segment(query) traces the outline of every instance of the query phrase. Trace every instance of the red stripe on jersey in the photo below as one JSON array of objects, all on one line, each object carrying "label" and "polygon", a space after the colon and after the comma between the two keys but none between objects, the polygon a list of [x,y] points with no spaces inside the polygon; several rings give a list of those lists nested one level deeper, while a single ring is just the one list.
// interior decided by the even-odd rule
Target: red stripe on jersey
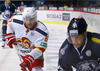
[{"label": "red stripe on jersey", "polygon": [[47,49],[43,48],[42,48],[35,46],[34,45],[33,49],[39,49],[42,53]]}]

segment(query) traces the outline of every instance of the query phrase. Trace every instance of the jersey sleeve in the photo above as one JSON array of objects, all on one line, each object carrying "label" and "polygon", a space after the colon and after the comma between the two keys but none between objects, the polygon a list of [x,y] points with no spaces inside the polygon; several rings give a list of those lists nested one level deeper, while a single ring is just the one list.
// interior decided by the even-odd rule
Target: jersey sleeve
[{"label": "jersey sleeve", "polygon": [[43,48],[46,49],[47,47],[48,36],[44,36],[42,37],[41,37],[36,40],[34,45],[37,47]]},{"label": "jersey sleeve", "polygon": [[87,32],[89,33],[88,37],[92,36],[91,39],[92,43],[91,46],[92,44],[92,49],[96,56],[98,56],[100,59],[100,34],[96,33],[91,33]]},{"label": "jersey sleeve", "polygon": [[[39,49],[44,49],[45,50],[47,48],[47,44],[49,36],[48,30],[47,29],[43,30],[37,29],[38,32],[36,33],[38,33],[36,41],[34,42],[34,46],[37,47],[41,48]],[[40,50],[42,53],[45,52],[43,51]],[[40,33],[41,32],[43,33]]]},{"label": "jersey sleeve", "polygon": [[[68,50],[67,49],[68,48],[67,41],[68,43],[67,38],[64,43],[62,45],[59,51],[59,55],[58,66],[58,71],[73,71],[71,66],[70,59],[72,62],[72,58],[71,60],[69,55],[71,55],[69,53],[71,52],[67,52],[70,50]],[[66,50],[67,50],[66,52],[65,50]]]},{"label": "jersey sleeve", "polygon": [[[47,32],[46,31],[47,35],[46,36],[42,35],[37,35],[38,37],[36,41],[35,40],[33,50],[28,54],[32,56],[33,56],[34,59],[36,59],[42,55],[46,49],[47,48],[47,44],[49,36]],[[40,33],[39,32],[39,34],[40,34]]]},{"label": "jersey sleeve", "polygon": [[13,24],[13,17],[11,17],[11,19],[7,21],[7,34],[10,33],[14,33]]},{"label": "jersey sleeve", "polygon": [[[100,43],[97,43],[95,42],[91,45],[93,46],[92,49],[96,56],[98,56],[100,59]],[[100,39],[97,40],[100,42]],[[97,39],[97,38],[96,37],[96,39]]]},{"label": "jersey sleeve", "polygon": [[68,61],[69,59],[66,60],[66,56],[61,55],[63,54],[62,48],[59,53],[59,57],[58,66],[58,71],[73,71],[71,65],[71,63],[70,65]]}]

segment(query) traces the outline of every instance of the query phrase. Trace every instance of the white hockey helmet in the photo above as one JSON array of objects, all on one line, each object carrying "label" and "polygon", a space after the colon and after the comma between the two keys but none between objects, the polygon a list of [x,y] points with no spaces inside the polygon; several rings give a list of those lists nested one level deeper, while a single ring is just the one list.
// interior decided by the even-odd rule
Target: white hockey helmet
[{"label": "white hockey helmet", "polygon": [[22,14],[23,16],[23,18],[34,18],[36,22],[37,20],[37,13],[35,9],[33,8],[35,7],[28,7],[24,8],[24,10]]}]

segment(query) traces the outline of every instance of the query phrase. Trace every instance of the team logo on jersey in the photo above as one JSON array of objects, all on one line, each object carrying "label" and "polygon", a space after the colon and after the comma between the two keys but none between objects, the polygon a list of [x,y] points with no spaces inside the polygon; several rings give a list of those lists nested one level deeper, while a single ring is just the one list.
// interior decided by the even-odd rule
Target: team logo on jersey
[{"label": "team logo on jersey", "polygon": [[88,56],[91,56],[92,53],[91,50],[88,50],[84,53]]},{"label": "team logo on jersey", "polygon": [[25,49],[26,49],[30,48],[32,42],[27,38],[25,37],[21,38],[23,39],[18,38],[17,41],[20,46]]},{"label": "team logo on jersey", "polygon": [[67,50],[68,45],[65,46],[65,47],[60,50],[60,52],[63,56],[65,53],[66,48]]},{"label": "team logo on jersey", "polygon": [[35,35],[33,34],[35,33],[31,32],[31,36]]},{"label": "team logo on jersey", "polygon": [[65,53],[66,52],[62,49],[61,48],[60,52],[63,56]]},{"label": "team logo on jersey", "polygon": [[95,69],[95,67],[99,64],[94,60],[86,60],[82,62],[79,62],[76,67],[79,71],[91,71]]}]

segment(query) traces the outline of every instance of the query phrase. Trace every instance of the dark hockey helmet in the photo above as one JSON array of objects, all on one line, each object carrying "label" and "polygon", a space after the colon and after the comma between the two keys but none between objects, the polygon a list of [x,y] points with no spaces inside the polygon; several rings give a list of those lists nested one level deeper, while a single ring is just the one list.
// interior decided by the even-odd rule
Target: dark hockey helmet
[{"label": "dark hockey helmet", "polygon": [[70,39],[71,34],[72,35],[76,35],[81,34],[86,32],[87,28],[87,24],[84,18],[73,18],[70,22],[68,27],[67,27],[69,39]]}]

